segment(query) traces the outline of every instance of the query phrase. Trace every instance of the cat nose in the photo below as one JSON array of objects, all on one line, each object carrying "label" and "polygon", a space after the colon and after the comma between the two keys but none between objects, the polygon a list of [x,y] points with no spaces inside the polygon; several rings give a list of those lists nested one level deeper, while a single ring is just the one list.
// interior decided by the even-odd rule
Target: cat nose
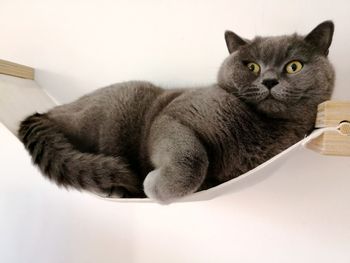
[{"label": "cat nose", "polygon": [[266,87],[270,89],[279,83],[277,79],[264,79],[262,82],[262,84],[266,86]]}]

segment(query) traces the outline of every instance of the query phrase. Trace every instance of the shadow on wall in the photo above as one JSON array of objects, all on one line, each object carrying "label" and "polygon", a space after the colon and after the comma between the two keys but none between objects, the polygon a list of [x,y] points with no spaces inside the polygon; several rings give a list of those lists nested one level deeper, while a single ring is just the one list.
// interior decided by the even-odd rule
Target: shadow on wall
[{"label": "shadow on wall", "polygon": [[87,90],[90,91],[101,87],[94,87],[92,83],[88,83],[83,79],[74,74],[69,75],[67,74],[62,74],[55,72],[45,70],[41,69],[35,69],[35,79],[38,84],[44,89],[57,104],[61,104],[70,102],[65,99],[62,95],[62,89],[69,90],[69,97],[73,99],[70,100],[72,101],[87,93]]}]

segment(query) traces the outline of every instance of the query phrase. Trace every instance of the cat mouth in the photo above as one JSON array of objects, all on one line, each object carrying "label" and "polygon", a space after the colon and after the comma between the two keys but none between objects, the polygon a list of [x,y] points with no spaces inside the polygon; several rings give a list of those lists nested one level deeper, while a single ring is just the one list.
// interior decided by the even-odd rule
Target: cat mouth
[{"label": "cat mouth", "polygon": [[261,102],[266,101],[273,101],[277,102],[284,103],[286,102],[285,98],[281,97],[280,95],[270,91],[268,94],[266,94],[265,98],[262,99]]},{"label": "cat mouth", "polygon": [[270,99],[275,100],[276,99],[270,92],[264,100],[272,100]]},{"label": "cat mouth", "polygon": [[278,101],[278,99],[274,96],[270,93],[272,92],[270,92],[263,98],[262,99],[260,102],[261,103],[267,101]]},{"label": "cat mouth", "polygon": [[257,106],[259,110],[266,113],[270,113],[275,114],[283,112],[287,109],[286,105],[271,95],[268,95],[264,100],[260,102]]}]

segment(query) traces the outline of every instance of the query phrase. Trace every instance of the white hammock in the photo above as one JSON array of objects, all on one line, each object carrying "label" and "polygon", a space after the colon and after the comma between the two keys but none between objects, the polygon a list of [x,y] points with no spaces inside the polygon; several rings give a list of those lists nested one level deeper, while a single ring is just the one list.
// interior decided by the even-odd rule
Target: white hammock
[{"label": "white hammock", "polygon": [[[0,122],[4,124],[12,133],[16,135],[18,125],[23,118],[34,112],[43,112],[56,105],[51,97],[50,98],[44,90],[40,88],[34,80],[19,78],[0,74]],[[305,147],[313,140],[326,132],[342,133],[340,131],[347,131],[348,127],[343,128],[349,123],[344,123],[336,127],[329,127],[316,130],[309,136],[300,141],[279,154],[250,171],[236,178],[224,183],[210,189],[195,193],[177,201],[183,202],[207,200],[230,193],[238,191],[247,187],[250,187],[259,182],[264,180],[272,174],[276,168],[282,165],[285,159],[299,151],[305,151]],[[134,198],[127,199],[103,198],[104,200],[120,202],[153,202],[147,198],[142,199]]]}]

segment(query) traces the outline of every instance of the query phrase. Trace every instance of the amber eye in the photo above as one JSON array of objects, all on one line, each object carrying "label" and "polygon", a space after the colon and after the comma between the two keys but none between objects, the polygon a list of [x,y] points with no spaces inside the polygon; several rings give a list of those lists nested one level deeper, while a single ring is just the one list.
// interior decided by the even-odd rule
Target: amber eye
[{"label": "amber eye", "polygon": [[299,61],[293,61],[289,62],[286,66],[285,69],[287,73],[292,74],[299,72],[303,68],[303,64]]},{"label": "amber eye", "polygon": [[260,67],[257,63],[253,62],[249,62],[248,64],[247,62],[247,66],[249,70],[256,74],[258,74],[260,71]]}]

